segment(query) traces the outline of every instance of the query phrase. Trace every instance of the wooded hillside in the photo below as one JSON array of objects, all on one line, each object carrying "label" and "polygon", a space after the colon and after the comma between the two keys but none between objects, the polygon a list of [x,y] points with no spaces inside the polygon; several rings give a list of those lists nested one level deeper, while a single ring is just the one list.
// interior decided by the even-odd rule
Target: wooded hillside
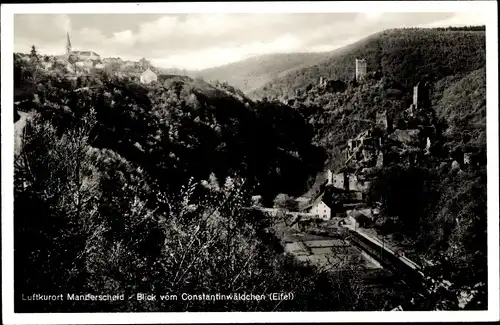
[{"label": "wooded hillside", "polygon": [[258,97],[265,96],[272,98],[293,95],[296,89],[305,89],[309,84],[316,85],[320,76],[347,81],[352,80],[355,75],[355,58],[366,58],[368,72],[383,76],[408,89],[414,85],[424,77],[436,80],[462,72],[469,72],[481,68],[486,60],[485,43],[485,31],[422,29],[394,29],[378,33],[333,52],[329,58],[313,66],[300,69],[270,82],[251,94]]}]

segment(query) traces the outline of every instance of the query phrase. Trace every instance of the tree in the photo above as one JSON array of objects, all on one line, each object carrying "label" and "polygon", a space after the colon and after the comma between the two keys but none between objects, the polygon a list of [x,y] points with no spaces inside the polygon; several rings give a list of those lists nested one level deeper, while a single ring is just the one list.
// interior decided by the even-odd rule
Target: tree
[{"label": "tree", "polygon": [[33,44],[31,50],[30,55],[30,59],[34,61],[38,61],[39,59],[39,57],[37,53],[36,49],[34,45]]},{"label": "tree", "polygon": [[296,201],[290,198],[287,194],[281,193],[276,196],[276,197],[274,201],[274,207],[276,208],[283,209],[289,211],[297,211],[298,207],[298,205]]},{"label": "tree", "polygon": [[68,57],[68,62],[73,66],[75,74],[76,74],[77,69],[76,64],[76,63],[78,60],[78,58],[76,54],[75,53],[71,53]]}]

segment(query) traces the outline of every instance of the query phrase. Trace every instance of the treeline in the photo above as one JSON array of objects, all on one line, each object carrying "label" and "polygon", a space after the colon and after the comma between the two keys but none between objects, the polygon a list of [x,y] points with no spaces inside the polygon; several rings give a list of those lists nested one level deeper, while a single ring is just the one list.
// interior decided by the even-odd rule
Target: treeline
[{"label": "treeline", "polygon": [[451,26],[447,27],[443,27],[435,28],[433,29],[440,31],[484,31],[486,30],[486,26],[482,25],[484,26],[471,26],[455,27]]},{"label": "treeline", "polygon": [[[296,264],[293,260],[270,249],[263,239],[263,217],[248,210],[250,196],[256,192],[272,199],[277,192],[301,190],[309,175],[323,167],[323,151],[311,145],[312,129],[295,108],[270,102],[241,102],[227,92],[207,85],[202,88],[178,81],[165,85],[144,86],[127,80],[111,79],[107,76],[72,79],[50,74],[35,77],[34,92],[16,108],[30,113],[15,160],[14,207],[15,312],[207,311],[377,310],[398,303],[394,294],[387,290],[368,291],[363,288],[356,270],[333,275],[326,270]],[[133,297],[140,292],[154,294],[208,294],[293,292],[296,299],[288,301],[138,301]],[[21,298],[35,293],[60,294],[124,294],[128,299],[119,302],[27,301]]]},{"label": "treeline", "polygon": [[347,82],[355,78],[355,58],[366,58],[368,72],[389,78],[408,89],[424,78],[438,80],[450,75],[477,70],[483,66],[486,58],[486,50],[485,33],[461,29],[445,31],[437,29],[395,29],[378,33],[333,52],[329,58],[313,66],[300,69],[273,80],[260,89],[253,92],[252,97],[285,98],[295,95],[296,89],[304,91],[309,84],[317,85],[320,76],[331,79],[339,79]]}]

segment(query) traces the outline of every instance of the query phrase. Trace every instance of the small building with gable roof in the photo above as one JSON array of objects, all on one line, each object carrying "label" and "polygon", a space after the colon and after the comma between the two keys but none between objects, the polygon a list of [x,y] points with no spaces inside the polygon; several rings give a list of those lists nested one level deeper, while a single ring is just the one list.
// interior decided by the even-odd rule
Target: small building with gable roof
[{"label": "small building with gable roof", "polygon": [[157,75],[151,70],[149,68],[143,72],[140,77],[140,79],[141,83],[146,84],[148,84],[152,82],[156,82],[158,79]]},{"label": "small building with gable roof", "polygon": [[332,211],[334,207],[331,201],[326,199],[324,193],[320,194],[313,202],[305,206],[300,209],[302,212],[306,212],[315,216],[316,218],[324,220],[331,220]]}]

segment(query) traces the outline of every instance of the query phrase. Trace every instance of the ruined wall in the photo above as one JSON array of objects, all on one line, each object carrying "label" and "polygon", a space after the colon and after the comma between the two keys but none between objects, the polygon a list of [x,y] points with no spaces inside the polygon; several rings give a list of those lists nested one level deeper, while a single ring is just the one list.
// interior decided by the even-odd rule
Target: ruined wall
[{"label": "ruined wall", "polygon": [[333,180],[333,174],[331,170],[328,170],[326,174],[327,184],[328,185],[330,185],[334,183]]},{"label": "ruined wall", "polygon": [[349,190],[353,191],[357,191],[358,185],[358,179],[356,175],[351,174],[351,175],[348,176],[349,188]]},{"label": "ruined wall", "polygon": [[336,188],[343,189],[347,189],[349,188],[345,185],[348,185],[348,180],[347,182],[346,177],[347,175],[343,173],[341,173],[333,175],[333,186]]},{"label": "ruined wall", "polygon": [[418,109],[423,108],[423,107],[428,105],[429,95],[429,84],[426,82],[420,82],[414,86],[413,91],[413,102],[414,108]]}]

